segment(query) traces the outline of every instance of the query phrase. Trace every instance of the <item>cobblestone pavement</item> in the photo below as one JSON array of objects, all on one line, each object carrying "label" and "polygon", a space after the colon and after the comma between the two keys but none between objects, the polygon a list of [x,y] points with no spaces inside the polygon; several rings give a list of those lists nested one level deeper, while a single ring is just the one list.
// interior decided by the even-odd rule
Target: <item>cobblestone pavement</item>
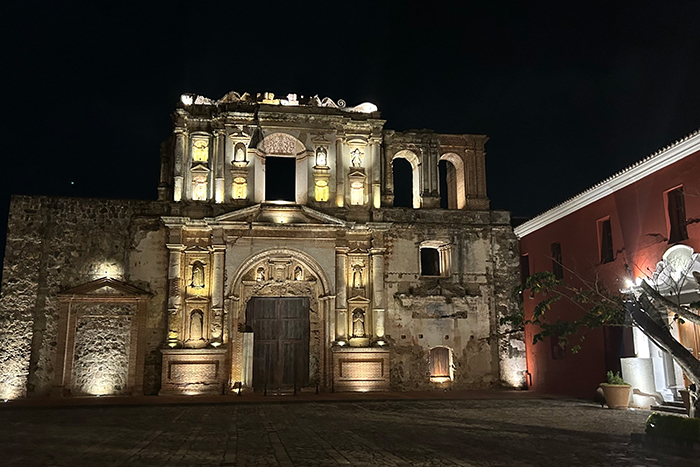
[{"label": "cobblestone pavement", "polygon": [[0,410],[0,466],[323,466],[346,465],[373,466],[700,466],[700,459],[691,455],[682,456],[672,449],[657,452],[638,444],[630,444],[630,432],[643,432],[647,411],[612,411],[584,401],[549,399],[519,400],[330,401],[295,403],[252,403],[173,405],[65,407],[5,407]]}]

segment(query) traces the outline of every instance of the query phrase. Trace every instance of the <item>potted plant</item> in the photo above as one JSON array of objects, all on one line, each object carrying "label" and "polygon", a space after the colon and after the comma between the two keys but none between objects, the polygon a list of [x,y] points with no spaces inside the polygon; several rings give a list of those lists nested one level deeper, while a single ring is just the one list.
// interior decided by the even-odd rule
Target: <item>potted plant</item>
[{"label": "potted plant", "polygon": [[607,383],[601,383],[600,386],[602,388],[606,402],[609,408],[614,409],[627,409],[629,404],[629,400],[632,387],[623,380],[619,371],[615,374],[611,371],[607,371]]}]

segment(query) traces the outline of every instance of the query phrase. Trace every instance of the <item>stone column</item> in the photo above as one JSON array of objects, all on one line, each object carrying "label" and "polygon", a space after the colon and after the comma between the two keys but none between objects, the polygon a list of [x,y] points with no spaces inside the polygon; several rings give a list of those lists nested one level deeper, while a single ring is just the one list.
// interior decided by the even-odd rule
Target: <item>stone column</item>
[{"label": "stone column", "polygon": [[182,252],[185,247],[181,244],[166,244],[169,251],[169,260],[168,279],[169,285],[168,308],[168,343],[172,344],[181,342],[183,335],[182,308],[181,283],[181,266]]},{"label": "stone column", "polygon": [[216,203],[220,203],[224,202],[225,192],[225,181],[224,174],[225,160],[226,132],[223,130],[215,130],[214,132],[216,144],[215,143],[214,171],[214,199]]},{"label": "stone column", "polygon": [[336,141],[336,156],[335,160],[336,168],[336,207],[342,207],[345,205],[345,175],[344,177],[345,170],[344,145],[343,138],[339,136]]},{"label": "stone column", "polygon": [[372,301],[374,320],[374,336],[378,339],[383,338],[385,333],[384,321],[385,305],[384,263],[384,255],[386,250],[383,248],[371,248],[370,252],[372,260]]},{"label": "stone column", "polygon": [[187,136],[185,130],[177,127],[174,131],[176,140],[175,142],[174,159],[174,192],[173,197],[174,201],[181,201],[183,194],[183,169],[185,162],[185,152]]},{"label": "stone column", "polygon": [[336,247],[336,333],[337,339],[343,339],[347,337],[346,333],[347,321],[347,277],[346,268],[347,256],[349,249],[346,247]]},{"label": "stone column", "polygon": [[211,294],[212,311],[211,340],[222,343],[223,331],[224,283],[225,253],[226,245],[214,245],[211,285]]}]

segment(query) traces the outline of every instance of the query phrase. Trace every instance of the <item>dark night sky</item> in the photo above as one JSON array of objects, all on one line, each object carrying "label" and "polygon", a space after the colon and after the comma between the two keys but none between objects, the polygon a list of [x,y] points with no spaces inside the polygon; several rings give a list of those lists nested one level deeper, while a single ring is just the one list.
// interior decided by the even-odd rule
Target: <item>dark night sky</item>
[{"label": "dark night sky", "polygon": [[343,12],[334,1],[314,5],[229,2],[213,7],[198,5],[155,7],[155,2],[143,2],[131,9],[118,2],[113,8],[92,3],[26,1],[0,7],[4,23],[0,34],[3,66],[2,167],[0,174],[0,231],[4,232],[10,193],[125,198],[155,198],[158,173],[159,144],[170,135],[170,115],[181,93],[191,92],[217,99],[230,90],[341,98],[351,106],[366,101],[377,104],[390,129],[432,128],[439,133],[487,133],[487,176],[492,208],[509,210],[519,216],[534,216],[700,126],[700,2],[579,2],[536,3],[524,2],[390,2],[347,2]]}]

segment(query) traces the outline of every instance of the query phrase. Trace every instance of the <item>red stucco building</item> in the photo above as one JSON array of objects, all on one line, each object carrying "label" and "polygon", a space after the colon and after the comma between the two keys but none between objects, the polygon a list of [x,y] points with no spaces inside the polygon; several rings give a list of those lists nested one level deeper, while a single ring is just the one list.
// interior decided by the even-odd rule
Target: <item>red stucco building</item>
[{"label": "red stucco building", "polygon": [[[612,290],[625,289],[631,285],[629,281],[658,280],[657,264],[672,247],[667,256],[680,255],[687,260],[678,276],[682,287],[682,303],[698,299],[698,285],[691,273],[700,269],[697,252],[700,248],[700,130],[648,156],[626,169],[542,214],[517,227],[515,231],[520,240],[522,276],[546,270],[561,275],[567,283],[597,282]],[[677,391],[685,385],[679,368],[638,330],[627,328],[594,329],[587,332],[580,352],[575,355],[558,347],[556,339],[548,339],[533,346],[532,337],[536,330],[528,327],[526,334],[528,378],[532,390],[581,397],[591,397],[609,369],[621,369],[620,357],[636,357],[622,365],[623,375],[629,379],[643,379],[667,400],[677,398]],[[679,326],[674,325],[672,333],[698,357],[698,330],[690,323]],[[579,312],[574,304],[559,301],[552,310],[564,319],[575,317]],[[538,299],[525,296],[523,300],[526,312],[531,313]],[[637,377],[633,373],[643,367],[654,374]]]}]

